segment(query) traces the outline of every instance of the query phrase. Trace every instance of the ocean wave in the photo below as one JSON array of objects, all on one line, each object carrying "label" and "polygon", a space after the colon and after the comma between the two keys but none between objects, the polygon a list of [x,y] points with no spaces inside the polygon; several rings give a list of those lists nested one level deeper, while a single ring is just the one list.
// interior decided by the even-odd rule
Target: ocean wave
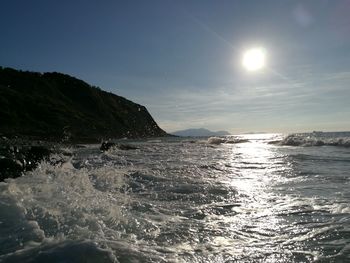
[{"label": "ocean wave", "polygon": [[235,137],[209,137],[207,141],[208,144],[216,144],[216,145],[224,143],[225,144],[230,144],[245,143],[250,141],[248,139],[244,139]]},{"label": "ocean wave", "polygon": [[[27,173],[23,176],[15,179],[10,179],[0,185],[0,207],[1,211],[0,220],[0,237],[6,237],[0,239],[0,260],[5,259],[10,262],[24,262],[16,259],[26,258],[36,252],[37,248],[41,247],[51,254],[62,251],[71,250],[87,251],[86,245],[56,247],[55,249],[46,246],[47,239],[52,239],[56,242],[70,240],[92,240],[98,243],[102,240],[117,239],[118,233],[122,233],[121,227],[128,220],[123,213],[123,207],[127,201],[126,197],[121,190],[124,186],[124,173],[111,167],[103,167],[90,170],[86,169],[75,169],[71,163],[67,162],[61,165],[53,165],[43,161],[36,170]],[[8,238],[9,234],[13,237],[10,243]],[[101,252],[103,257],[107,255]]]},{"label": "ocean wave", "polygon": [[292,134],[287,136],[283,139],[280,141],[275,141],[270,144],[274,144],[286,146],[331,146],[350,147],[350,137],[321,137],[316,135],[310,134]]},{"label": "ocean wave", "polygon": [[12,263],[21,262],[92,262],[118,262],[117,258],[113,254],[110,250],[106,249],[99,248],[94,242],[88,241],[67,241],[59,242],[52,240],[47,240],[42,244],[37,246],[27,247],[6,255],[0,258],[0,260],[4,260],[4,262]]},{"label": "ocean wave", "polygon": [[[243,136],[211,137],[212,145],[204,138],[195,141],[181,140],[159,143],[143,141],[136,144],[137,150],[126,151],[115,147],[101,153],[98,145],[82,148],[68,148],[52,155],[34,170],[21,177],[0,183],[0,262],[85,262],[89,260],[96,262],[202,262],[247,261],[251,262],[279,260],[284,262],[326,260],[347,262],[349,253],[348,239],[349,227],[348,168],[348,148],[294,148],[266,145],[272,140],[282,139],[278,136]],[[233,147],[228,143],[239,143],[248,137],[250,141]],[[325,136],[313,136],[324,140]],[[303,134],[301,138],[312,136]],[[327,139],[336,139],[328,135]]]}]

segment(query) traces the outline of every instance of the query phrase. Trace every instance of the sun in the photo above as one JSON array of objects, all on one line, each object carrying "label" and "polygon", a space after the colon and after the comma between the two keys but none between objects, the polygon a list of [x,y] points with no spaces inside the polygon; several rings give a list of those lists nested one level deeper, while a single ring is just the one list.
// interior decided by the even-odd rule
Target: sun
[{"label": "sun", "polygon": [[248,50],[243,53],[242,64],[245,69],[249,71],[257,71],[265,67],[265,60],[266,56],[265,51],[263,48],[253,48]]}]

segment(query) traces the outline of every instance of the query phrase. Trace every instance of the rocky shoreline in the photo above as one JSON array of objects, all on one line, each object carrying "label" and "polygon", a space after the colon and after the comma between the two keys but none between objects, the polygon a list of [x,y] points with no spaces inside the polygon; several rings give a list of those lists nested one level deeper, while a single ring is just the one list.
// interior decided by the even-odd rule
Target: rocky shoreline
[{"label": "rocky shoreline", "polygon": [[54,146],[48,143],[40,141],[28,141],[20,139],[8,139],[5,137],[0,138],[0,181],[3,181],[7,178],[15,178],[21,176],[24,172],[32,170],[36,168],[38,164],[43,160],[48,160],[49,156],[54,150]]},{"label": "rocky shoreline", "polygon": [[[0,183],[6,179],[11,178],[13,179],[21,176],[26,172],[36,169],[41,162],[44,161],[48,162],[52,165],[60,165],[65,162],[65,159],[69,158],[73,155],[69,152],[62,151],[62,148],[66,147],[70,148],[85,147],[82,141],[75,142],[45,140],[32,137],[15,136],[11,138],[0,135]],[[112,148],[117,148],[121,150],[137,150],[138,148],[125,142],[121,143],[117,143],[112,141],[101,141],[99,149],[103,152],[110,150]],[[62,157],[68,157],[66,158],[52,158],[50,157],[55,154]],[[89,143],[97,143],[97,140],[90,140]]]},{"label": "rocky shoreline", "polygon": [[145,107],[115,94],[108,92],[69,75],[53,72],[46,73],[23,71],[10,68],[0,67],[0,182],[8,178],[16,178],[36,168],[40,162],[45,161],[55,164],[63,161],[49,159],[54,153],[61,155],[62,146],[75,147],[80,144],[96,144],[106,141],[101,147],[102,152],[112,147],[117,147],[122,150],[132,150],[132,146],[125,144],[115,144],[107,141],[124,138],[132,139],[171,136],[161,129]]}]

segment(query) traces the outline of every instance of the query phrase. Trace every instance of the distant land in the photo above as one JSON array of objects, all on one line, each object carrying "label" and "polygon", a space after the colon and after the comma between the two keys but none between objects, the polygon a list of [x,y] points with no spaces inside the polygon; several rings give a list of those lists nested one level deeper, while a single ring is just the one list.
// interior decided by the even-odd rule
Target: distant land
[{"label": "distant land", "polygon": [[192,128],[194,129],[189,129],[181,130],[174,132],[170,133],[177,136],[190,137],[197,137],[214,136],[221,136],[230,135],[230,133],[226,131],[211,131],[207,129],[203,128]]},{"label": "distant land", "polygon": [[159,127],[145,107],[117,95],[104,91],[97,87],[92,86],[83,81],[68,75],[56,72],[48,73],[42,73],[23,71],[0,67],[0,133],[4,136],[13,136],[17,135],[32,136],[44,139],[56,139],[65,138],[72,141],[91,140],[97,140],[109,138],[137,138],[167,136],[166,132]]}]

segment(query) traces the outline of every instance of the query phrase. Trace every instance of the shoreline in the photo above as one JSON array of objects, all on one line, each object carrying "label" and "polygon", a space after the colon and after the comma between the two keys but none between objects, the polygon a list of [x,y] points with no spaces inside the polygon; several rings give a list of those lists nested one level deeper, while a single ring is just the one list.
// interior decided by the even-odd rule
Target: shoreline
[{"label": "shoreline", "polygon": [[[45,137],[29,135],[9,135],[0,134],[0,182],[1,182],[9,178],[16,178],[21,176],[26,172],[34,170],[41,161],[56,162],[53,164],[58,164],[63,160],[50,160],[50,156],[53,154],[66,154],[59,150],[63,146],[75,148],[84,147],[84,144],[93,144],[100,145],[101,152],[107,150],[111,147],[116,146],[125,149],[134,149],[126,144],[119,144],[114,142],[116,141],[126,139],[126,140],[169,137],[168,136],[156,137],[121,138],[110,138],[106,139],[102,138],[93,138],[89,137],[65,139],[54,137]],[[108,148],[104,147],[108,144]]]}]

